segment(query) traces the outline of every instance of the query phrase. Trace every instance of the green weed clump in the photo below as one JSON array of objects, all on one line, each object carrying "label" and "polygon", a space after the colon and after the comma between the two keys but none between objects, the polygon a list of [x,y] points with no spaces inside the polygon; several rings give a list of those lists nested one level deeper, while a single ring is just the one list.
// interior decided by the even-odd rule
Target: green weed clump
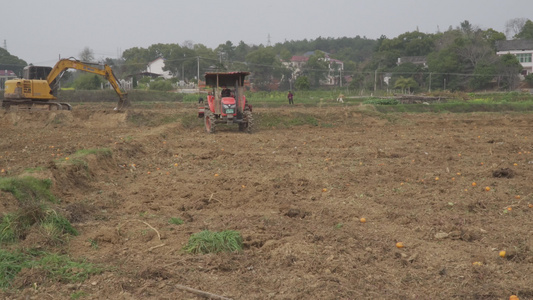
[{"label": "green weed clump", "polygon": [[57,282],[68,283],[82,282],[92,275],[101,273],[103,268],[84,261],[75,261],[65,255],[61,255],[47,252],[31,250],[27,251],[9,251],[0,249],[0,288],[5,289],[11,287],[11,283],[20,271],[26,268],[40,271],[46,275],[46,278]]},{"label": "green weed clump", "polygon": [[52,180],[48,179],[41,180],[33,177],[27,176],[28,177],[16,178],[0,178],[0,190],[12,193],[15,198],[21,203],[27,202],[31,202],[33,200],[43,200],[48,201],[53,203],[57,202],[55,196],[50,192],[50,188],[52,184]]},{"label": "green weed clump", "polygon": [[181,218],[177,217],[172,217],[169,219],[169,223],[175,225],[180,225],[184,224],[184,222]]},{"label": "green weed clump", "polygon": [[242,251],[243,245],[243,240],[241,234],[236,231],[229,230],[218,232],[214,232],[207,230],[193,234],[189,239],[188,244],[184,248],[185,252],[196,254],[202,254],[226,252],[235,252]]},{"label": "green weed clump", "polygon": [[72,156],[73,157],[83,157],[92,154],[99,156],[110,157],[112,156],[112,152],[111,149],[107,148],[97,148],[95,149],[82,149],[75,152]]},{"label": "green weed clump", "polygon": [[304,125],[317,126],[319,125],[319,121],[316,117],[306,113],[293,113],[285,115],[276,114],[272,113],[262,113],[259,119],[260,127],[270,128],[271,127],[280,127],[289,128],[295,126],[300,126]]},{"label": "green weed clump", "polygon": [[17,227],[17,222],[18,222],[17,218],[18,217],[13,214],[5,214],[0,220],[0,244],[4,243],[8,243],[15,242],[18,238],[19,234],[17,231],[18,225]]},{"label": "green weed clump", "polygon": [[40,180],[33,177],[23,177],[21,178],[4,178],[0,179],[0,190],[11,193],[18,201],[19,207],[15,212],[5,213],[0,216],[0,244],[13,243],[25,237],[32,226],[39,226],[42,232],[50,242],[60,242],[64,241],[65,235],[77,235],[78,233],[67,219],[48,206],[57,202],[57,200],[50,190],[52,182],[48,179]]},{"label": "green weed clump", "polygon": [[397,105],[401,103],[398,100],[394,99],[370,99],[365,101],[364,100],[363,104],[382,105]]}]

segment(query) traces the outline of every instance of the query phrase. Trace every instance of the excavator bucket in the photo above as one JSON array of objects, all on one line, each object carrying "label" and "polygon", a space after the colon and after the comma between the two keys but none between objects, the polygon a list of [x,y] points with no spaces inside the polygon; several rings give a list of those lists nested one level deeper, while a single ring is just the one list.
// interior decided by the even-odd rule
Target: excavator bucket
[{"label": "excavator bucket", "polygon": [[115,106],[115,110],[121,111],[125,109],[130,106],[130,102],[127,97],[127,94],[122,94],[119,99],[117,106],[116,108]]}]

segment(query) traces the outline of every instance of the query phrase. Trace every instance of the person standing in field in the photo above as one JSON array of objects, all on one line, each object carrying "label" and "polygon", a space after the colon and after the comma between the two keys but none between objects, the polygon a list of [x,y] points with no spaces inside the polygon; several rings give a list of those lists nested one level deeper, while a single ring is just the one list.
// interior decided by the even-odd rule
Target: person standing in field
[{"label": "person standing in field", "polygon": [[287,96],[289,101],[289,104],[293,104],[293,95],[291,91],[290,90]]}]

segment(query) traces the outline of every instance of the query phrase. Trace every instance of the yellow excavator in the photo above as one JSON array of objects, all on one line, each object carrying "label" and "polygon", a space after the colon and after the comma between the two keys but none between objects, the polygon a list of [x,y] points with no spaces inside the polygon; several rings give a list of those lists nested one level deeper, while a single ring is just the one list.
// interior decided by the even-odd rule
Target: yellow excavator
[{"label": "yellow excavator", "polygon": [[59,60],[53,68],[42,66],[28,66],[23,69],[23,79],[6,80],[5,85],[4,99],[1,106],[9,110],[10,107],[22,109],[68,110],[72,109],[71,104],[58,102],[56,97],[59,80],[64,71],[68,69],[74,69],[92,73],[104,76],[109,82],[119,96],[119,100],[115,110],[121,110],[129,106],[126,93],[115,76],[111,68],[107,64],[103,66],[79,61],[72,58]]}]

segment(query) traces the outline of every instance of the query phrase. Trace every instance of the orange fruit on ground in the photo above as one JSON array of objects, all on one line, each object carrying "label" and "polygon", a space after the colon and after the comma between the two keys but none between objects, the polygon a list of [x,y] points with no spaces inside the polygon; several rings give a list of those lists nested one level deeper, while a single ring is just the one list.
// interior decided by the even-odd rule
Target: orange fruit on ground
[{"label": "orange fruit on ground", "polygon": [[490,187],[488,186],[486,187],[485,188],[486,191],[490,191]]},{"label": "orange fruit on ground", "polygon": [[507,210],[510,211],[512,210],[512,207],[508,207]]},{"label": "orange fruit on ground", "polygon": [[402,247],[403,249],[404,245],[402,242],[397,242],[396,245],[396,247],[401,249]]},{"label": "orange fruit on ground", "polygon": [[360,222],[362,223],[366,223],[366,218],[360,218]]},{"label": "orange fruit on ground", "polygon": [[533,208],[533,204],[529,203],[528,206],[529,208]]},{"label": "orange fruit on ground", "polygon": [[324,188],[323,187],[322,192],[327,192],[327,190],[328,189]]},{"label": "orange fruit on ground", "polygon": [[520,199],[522,197],[520,195],[516,195],[515,198],[516,199]]},{"label": "orange fruit on ground", "polygon": [[503,250],[499,252],[499,256],[503,258],[506,256],[506,251]]},{"label": "orange fruit on ground", "polygon": [[474,183],[473,181],[472,186],[476,186],[477,185],[475,181]]},{"label": "orange fruit on ground", "polygon": [[511,295],[509,299],[510,300],[519,300],[519,298],[515,295]]}]

